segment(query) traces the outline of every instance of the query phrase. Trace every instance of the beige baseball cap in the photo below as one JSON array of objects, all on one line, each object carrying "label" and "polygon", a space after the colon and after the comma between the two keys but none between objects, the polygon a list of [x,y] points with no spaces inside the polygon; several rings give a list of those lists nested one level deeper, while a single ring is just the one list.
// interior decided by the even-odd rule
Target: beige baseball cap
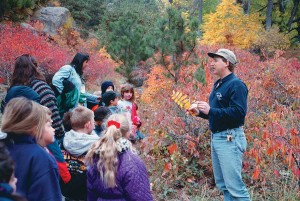
[{"label": "beige baseball cap", "polygon": [[215,53],[208,53],[208,56],[214,58],[216,56],[220,56],[224,58],[231,63],[235,65],[236,64],[238,63],[235,55],[231,50],[225,49],[220,49]]}]

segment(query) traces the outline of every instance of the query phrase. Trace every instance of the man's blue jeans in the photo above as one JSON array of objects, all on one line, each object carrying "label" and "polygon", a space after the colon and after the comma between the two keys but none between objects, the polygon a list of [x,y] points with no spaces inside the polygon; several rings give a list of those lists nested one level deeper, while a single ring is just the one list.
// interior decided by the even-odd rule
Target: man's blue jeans
[{"label": "man's blue jeans", "polygon": [[[242,166],[242,158],[247,146],[245,135],[242,127],[238,127],[240,128],[229,129],[225,131],[214,133],[211,136],[211,154],[212,158],[213,170],[215,182],[219,190],[223,191],[225,201],[236,201],[234,200],[243,201],[249,201],[250,197],[245,185],[242,180],[241,174]],[[227,138],[228,134],[232,136],[231,140]]]}]

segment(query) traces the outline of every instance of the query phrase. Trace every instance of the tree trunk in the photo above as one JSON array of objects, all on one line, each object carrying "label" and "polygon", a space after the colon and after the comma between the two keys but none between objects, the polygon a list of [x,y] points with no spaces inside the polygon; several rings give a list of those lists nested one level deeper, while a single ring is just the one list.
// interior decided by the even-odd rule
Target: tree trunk
[{"label": "tree trunk", "polygon": [[198,17],[199,23],[201,26],[202,22],[203,10],[203,0],[198,0]]},{"label": "tree trunk", "polygon": [[4,6],[5,2],[1,0],[0,1],[0,22],[4,17]]},{"label": "tree trunk", "polygon": [[269,31],[272,25],[272,16],[273,4],[273,0],[268,0],[267,8],[266,19],[266,30]]},{"label": "tree trunk", "polygon": [[[202,25],[203,9],[203,0],[198,0],[198,15],[199,25]],[[202,31],[203,30],[199,29],[199,33],[198,34],[201,39],[202,36]]]},{"label": "tree trunk", "polygon": [[244,14],[249,15],[250,13],[250,8],[251,0],[243,0],[243,6]]},{"label": "tree trunk", "polygon": [[295,16],[296,16],[299,6],[299,4],[300,0],[293,0],[293,4],[294,4],[293,8],[291,12],[291,15],[288,22],[288,30],[291,30],[293,21]]},{"label": "tree trunk", "polygon": [[279,7],[279,11],[283,14],[285,13],[285,5],[283,0],[278,0]]},{"label": "tree trunk", "polygon": [[299,44],[300,42],[300,21],[296,21],[297,23],[297,27],[295,29],[297,32],[297,36],[293,37],[296,39]]}]

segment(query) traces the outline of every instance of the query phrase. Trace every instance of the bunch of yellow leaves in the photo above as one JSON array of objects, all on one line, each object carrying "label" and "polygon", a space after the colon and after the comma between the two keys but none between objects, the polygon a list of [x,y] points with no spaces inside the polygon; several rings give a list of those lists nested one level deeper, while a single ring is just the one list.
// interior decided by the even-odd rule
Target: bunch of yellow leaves
[{"label": "bunch of yellow leaves", "polygon": [[196,115],[190,111],[189,110],[192,104],[191,104],[190,100],[187,95],[182,94],[181,92],[176,92],[174,90],[171,97],[173,101],[174,100],[175,103],[182,109],[186,111],[190,114],[194,116]]}]

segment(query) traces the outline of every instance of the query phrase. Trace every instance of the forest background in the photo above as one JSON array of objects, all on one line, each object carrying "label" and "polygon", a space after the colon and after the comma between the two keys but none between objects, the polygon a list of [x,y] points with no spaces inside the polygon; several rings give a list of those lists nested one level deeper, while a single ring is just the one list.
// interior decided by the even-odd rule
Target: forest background
[{"label": "forest background", "polygon": [[[300,200],[300,123],[300,10],[299,0],[187,0],[67,0],[54,1],[42,0],[1,0],[0,5],[0,75],[1,89],[3,93],[10,80],[15,58],[25,53],[33,54],[39,61],[41,70],[46,74],[55,72],[63,65],[69,62],[76,51],[86,51],[92,56],[85,74],[89,91],[99,90],[100,83],[104,80],[112,80],[118,87],[126,81],[133,83],[137,86],[139,110],[143,122],[142,131],[148,137],[138,145],[149,172],[152,191],[156,200],[222,200],[220,193],[216,190],[213,180],[210,156],[210,133],[206,121],[184,114],[184,102],[198,100],[207,101],[210,90],[216,78],[210,74],[208,52],[212,52],[222,47],[229,48],[235,52],[239,61],[235,72],[249,87],[248,108],[245,127],[248,145],[243,164],[243,177],[253,200]],[[53,36],[43,32],[44,25],[40,21],[33,20],[34,12],[42,6],[63,6],[69,9],[74,19],[67,22]],[[182,97],[172,100],[172,95],[180,93]],[[19,25],[23,22],[28,23],[26,27]]]}]

